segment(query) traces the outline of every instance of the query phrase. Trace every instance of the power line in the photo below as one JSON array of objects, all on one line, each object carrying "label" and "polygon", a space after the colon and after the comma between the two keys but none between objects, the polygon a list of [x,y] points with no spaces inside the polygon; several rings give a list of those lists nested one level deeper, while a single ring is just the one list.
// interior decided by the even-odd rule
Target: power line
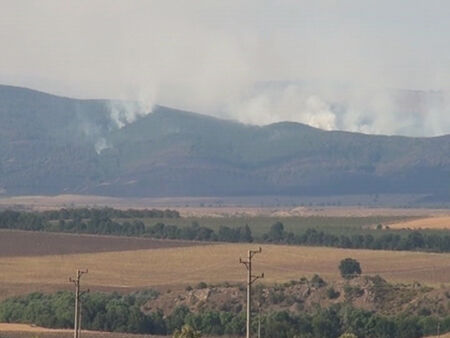
[{"label": "power line", "polygon": [[82,275],[88,273],[88,270],[80,270],[78,269],[76,273],[76,277],[75,278],[69,277],[69,282],[70,282],[74,283],[75,287],[75,308],[74,329],[74,338],[78,338],[81,337],[81,311],[80,290],[80,280]]},{"label": "power line", "polygon": [[246,262],[240,258],[239,261],[242,264],[244,264],[248,272],[247,277],[247,308],[246,329],[246,338],[250,338],[251,322],[251,286],[257,279],[264,278],[264,272],[260,275],[252,275],[252,259],[255,254],[263,252],[261,247],[256,251],[254,250],[248,250],[248,256]]}]

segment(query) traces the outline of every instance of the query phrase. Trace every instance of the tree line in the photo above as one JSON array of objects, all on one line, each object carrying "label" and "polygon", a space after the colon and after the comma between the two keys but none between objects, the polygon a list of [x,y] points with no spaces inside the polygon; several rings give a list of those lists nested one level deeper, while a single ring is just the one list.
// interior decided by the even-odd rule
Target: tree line
[{"label": "tree line", "polygon": [[[207,227],[201,226],[195,221],[189,226],[180,227],[159,222],[153,225],[147,226],[139,219],[131,218],[133,214],[138,214],[142,217],[147,217],[151,214],[153,218],[161,218],[161,213],[167,218],[180,217],[176,211],[168,210],[159,211],[153,210],[146,211],[142,210],[114,211],[116,209],[77,209],[71,210],[61,209],[60,211],[39,213],[31,212],[6,211],[0,212],[0,228],[7,229],[41,231],[98,234],[126,236],[138,236],[165,239],[176,239],[206,241],[241,242],[253,242],[252,232],[247,225],[233,228],[222,225],[217,232]],[[119,215],[123,218],[130,218],[130,220],[120,222],[110,217],[112,215]]]},{"label": "tree line", "polygon": [[171,210],[118,210],[109,208],[97,209],[62,209],[57,211],[33,212],[4,211],[0,213],[0,228],[26,230],[60,232],[99,234],[126,236],[137,236],[170,239],[233,242],[256,242],[298,245],[323,246],[346,248],[382,250],[410,250],[419,251],[450,252],[450,234],[444,234],[440,232],[427,231],[369,230],[354,229],[352,235],[342,234],[336,234],[329,231],[310,228],[303,232],[295,234],[284,229],[284,225],[280,222],[273,224],[268,231],[258,238],[254,238],[248,225],[236,227],[221,226],[216,230],[200,225],[195,222],[188,226],[179,226],[167,224],[161,222],[151,225],[146,225],[140,218],[180,218],[178,212]]},{"label": "tree line", "polygon": [[310,228],[300,234],[295,234],[284,230],[284,226],[280,221],[271,226],[270,230],[262,236],[263,242],[292,244],[297,245],[326,246],[344,248],[369,249],[378,250],[404,250],[417,251],[450,252],[450,235],[443,235],[439,233],[425,232],[416,230],[412,231],[380,230],[373,230],[374,235],[365,233],[367,234],[338,235]]},{"label": "tree line", "polygon": [[[193,312],[183,305],[176,307],[171,314],[166,315],[160,310],[145,314],[142,310],[146,302],[157,297],[158,293],[152,289],[125,295],[95,292],[84,294],[82,298],[82,329],[161,335],[171,334],[186,324],[206,335],[243,335],[245,331],[245,312],[208,311]],[[374,312],[356,308],[346,303],[339,303],[326,308],[317,307],[312,313],[297,313],[286,311],[263,312],[260,316],[261,334],[266,337],[289,338],[293,337],[314,338],[335,338],[345,333],[351,333],[358,337],[412,338],[436,334],[438,325],[441,333],[450,331],[450,316],[441,318],[429,315],[412,315],[404,314],[388,316],[378,314]],[[67,291],[61,291],[53,294],[34,293],[24,296],[7,299],[0,303],[0,321],[12,323],[28,323],[51,328],[73,328],[74,295]],[[256,332],[258,323],[254,320],[253,332]]]}]

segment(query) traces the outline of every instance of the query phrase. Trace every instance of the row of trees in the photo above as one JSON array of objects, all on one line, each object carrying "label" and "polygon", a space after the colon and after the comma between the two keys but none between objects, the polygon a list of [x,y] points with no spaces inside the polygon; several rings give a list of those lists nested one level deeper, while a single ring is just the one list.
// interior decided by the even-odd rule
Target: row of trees
[{"label": "row of trees", "polygon": [[145,209],[139,210],[135,209],[121,210],[110,208],[88,208],[68,209],[64,209],[40,212],[26,212],[7,210],[0,212],[0,228],[31,230],[47,230],[56,221],[63,221],[67,222],[71,221],[77,224],[87,220],[93,222],[94,224],[104,220],[119,219],[128,219],[157,218],[166,218],[171,219],[180,217],[178,211],[168,209],[164,210],[154,209]]},{"label": "row of trees", "polygon": [[106,207],[104,208],[78,208],[68,209],[64,208],[57,210],[45,211],[41,213],[44,218],[51,220],[64,220],[80,218],[80,219],[101,218],[135,218],[179,218],[180,216],[179,211],[168,209],[163,210],[159,209],[131,209],[123,210]]},{"label": "row of trees", "polygon": [[[238,227],[233,227],[222,226],[216,231],[195,222],[189,226],[179,226],[160,223],[148,226],[138,218],[147,217],[164,217],[169,218],[180,217],[176,211],[168,210],[130,210],[124,211],[107,208],[102,209],[67,209],[38,213],[33,213],[10,211],[0,212],[0,228],[42,231],[65,232],[135,236],[143,236],[159,238],[207,241],[240,242],[250,242],[254,241],[250,228],[246,225]],[[392,250],[413,250],[443,252],[450,252],[450,235],[434,232],[386,230],[373,230],[371,234],[364,230],[354,230],[354,234],[350,235],[340,234],[340,235],[311,228],[302,233],[298,234],[284,230],[284,225],[280,222],[273,224],[267,233],[257,240],[262,242],[298,245],[325,246],[347,248],[356,248]]]},{"label": "row of trees", "polygon": [[[220,227],[217,232],[209,228],[202,226],[195,222],[188,226],[179,227],[174,225],[167,225],[160,222],[151,226],[146,226],[140,219],[132,219],[122,222],[115,220],[108,216],[114,209],[95,209],[78,209],[73,218],[67,218],[63,212],[64,217],[60,217],[59,220],[53,218],[58,214],[36,213],[32,213],[9,211],[0,212],[0,228],[40,231],[61,232],[118,235],[121,236],[139,236],[166,239],[176,239],[206,241],[241,242],[253,242],[252,234],[248,225],[234,228],[223,226]],[[164,213],[170,214],[170,211],[165,210]],[[88,218],[88,214],[84,215],[85,211],[90,213]]]},{"label": "row of trees", "polygon": [[373,231],[377,235],[368,234],[338,235],[310,228],[301,234],[295,234],[284,230],[284,226],[280,221],[271,226],[269,232],[265,233],[262,238],[263,242],[293,244],[298,245],[327,246],[345,248],[359,248],[381,250],[412,250],[442,252],[450,252],[450,235],[444,235],[437,233],[424,233],[420,231],[409,231],[383,230]]},{"label": "row of trees", "polygon": [[[185,306],[179,306],[169,315],[165,316],[161,310],[147,314],[142,313],[143,304],[158,295],[155,291],[150,290],[123,296],[116,293],[95,293],[85,294],[82,298],[82,327],[86,329],[108,331],[155,334],[171,334],[179,330],[186,324],[205,335],[241,335],[245,333],[245,312],[238,313],[219,311],[206,311],[199,313],[192,312]],[[450,331],[450,316],[443,318],[431,316],[385,316],[372,312],[355,308],[347,304],[340,303],[327,308],[318,308],[312,313],[294,313],[286,311],[280,311],[260,314],[262,336],[283,338],[294,337],[306,337],[334,338],[346,333],[351,333],[358,337],[383,337],[412,338],[436,334],[438,324],[441,333]],[[72,293],[64,291],[49,295],[34,293],[27,296],[11,298],[0,303],[0,322],[30,323],[53,328],[73,328],[73,318],[74,298]]]}]

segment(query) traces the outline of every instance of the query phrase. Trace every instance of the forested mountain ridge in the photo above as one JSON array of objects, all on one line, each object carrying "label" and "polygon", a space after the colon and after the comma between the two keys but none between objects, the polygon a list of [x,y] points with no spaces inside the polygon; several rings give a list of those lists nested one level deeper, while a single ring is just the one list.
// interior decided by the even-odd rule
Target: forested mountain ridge
[{"label": "forested mountain ridge", "polygon": [[197,196],[357,194],[394,193],[420,193],[436,196],[448,196],[450,192],[450,135],[428,138],[370,135],[337,131],[325,131],[297,123],[283,122],[259,127],[155,105],[152,113],[145,115],[141,111],[135,114],[133,104],[106,100],[80,100],[60,97],[18,87],[0,86],[0,191],[7,195],[76,193],[121,196]]}]

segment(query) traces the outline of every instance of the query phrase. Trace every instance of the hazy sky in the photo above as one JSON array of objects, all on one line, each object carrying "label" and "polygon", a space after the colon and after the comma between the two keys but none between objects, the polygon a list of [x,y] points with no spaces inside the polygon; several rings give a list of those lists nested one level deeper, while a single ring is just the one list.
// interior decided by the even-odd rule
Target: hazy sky
[{"label": "hazy sky", "polygon": [[[157,103],[252,123],[262,124],[284,120],[296,121],[327,129],[339,129],[378,133],[432,136],[450,132],[450,0],[333,1],[266,1],[262,0],[146,1],[79,0],[75,1],[12,1],[0,0],[0,83],[20,85],[64,95],[86,98],[117,98],[142,100],[147,106]],[[419,97],[411,92],[407,99],[393,89],[417,89],[435,92]]]}]

